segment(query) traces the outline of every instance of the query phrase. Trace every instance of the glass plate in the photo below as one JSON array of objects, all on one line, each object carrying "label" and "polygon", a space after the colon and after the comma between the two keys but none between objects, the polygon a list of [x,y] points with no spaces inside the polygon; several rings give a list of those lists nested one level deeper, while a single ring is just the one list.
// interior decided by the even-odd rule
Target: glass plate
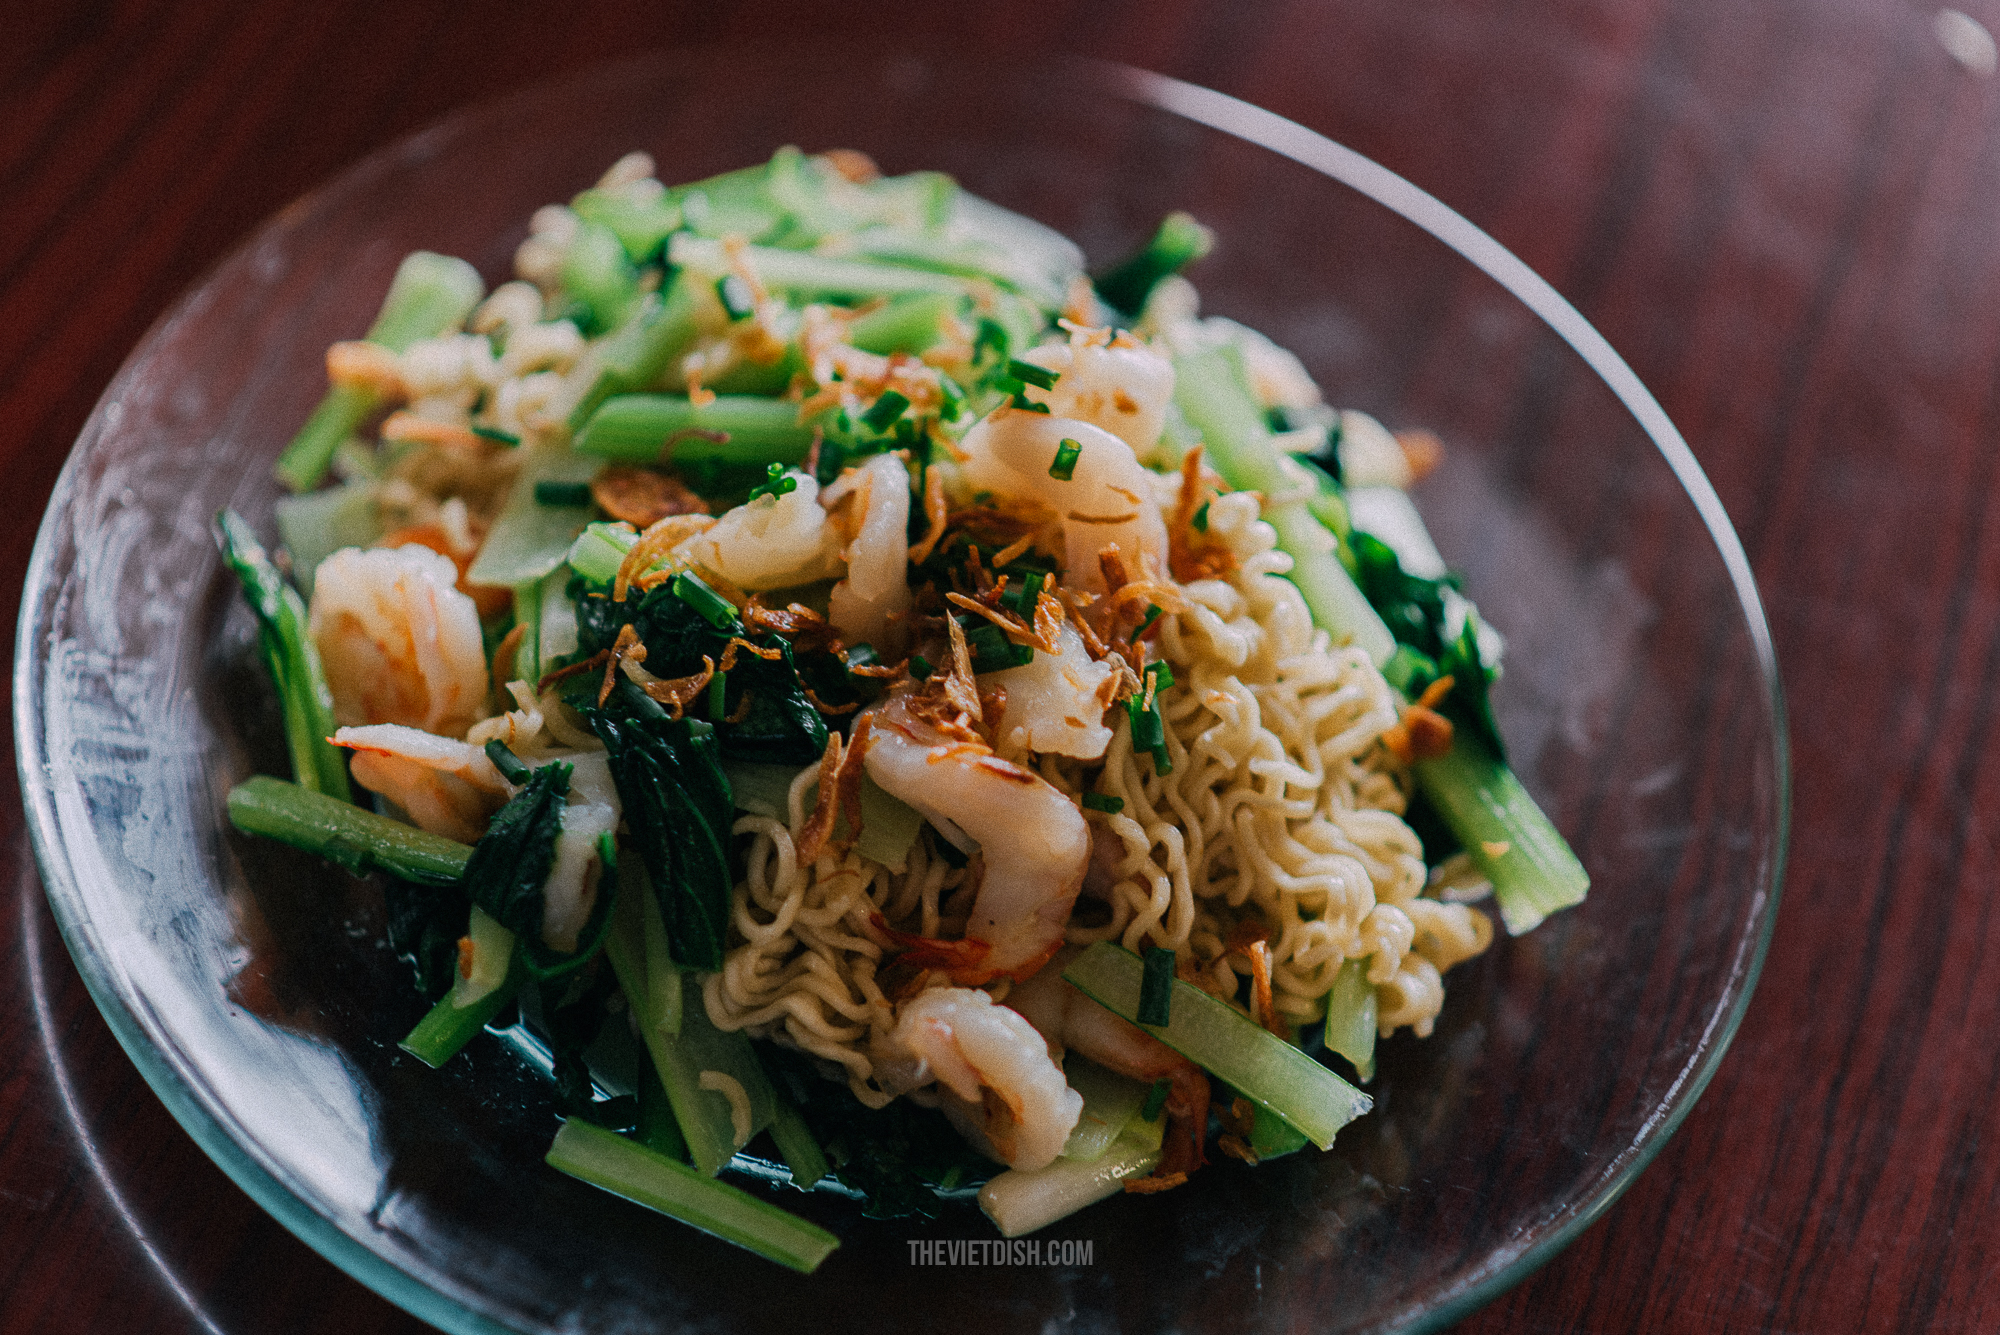
[{"label": "glass plate", "polygon": [[[14,681],[19,763],[48,896],[84,979],[134,1061],[189,1133],[263,1206],[342,1269],[449,1331],[777,1331],[806,1311],[863,1313],[874,1331],[1176,1328],[1189,1331],[1430,1329],[1464,1315],[1553,1255],[1609,1205],[1679,1124],[1715,1069],[1750,995],[1775,914],[1788,814],[1783,712],[1769,638],[1738,540],[1686,446],[1627,368],[1563,300],[1487,237],[1394,175],[1305,129],[1222,95],[1120,67],[819,48],[653,54],[467,112],[376,156],[274,218],[149,333],[92,415],[46,514],[24,594]],[[984,1217],[961,1205],[934,1222],[866,1220],[839,1197],[788,1197],[845,1241],[816,1277],[802,1278],[543,1168],[555,1114],[543,1085],[512,1051],[485,1039],[437,1074],[396,1052],[421,1007],[383,943],[379,890],[227,827],[224,793],[253,770],[285,773],[266,691],[245,653],[250,623],[210,541],[210,517],[230,504],[270,531],[273,457],[322,392],[324,348],[365,328],[400,256],[417,247],[461,255],[500,278],[535,206],[567,198],[627,149],[648,149],[671,181],[758,161],[781,143],[862,148],[891,171],[932,168],[1075,237],[1098,262],[1128,249],[1169,208],[1189,208],[1221,241],[1196,272],[1207,310],[1240,318],[1298,352],[1334,401],[1440,434],[1448,461],[1417,493],[1441,547],[1511,645],[1497,704],[1521,775],[1575,844],[1595,883],[1587,904],[1453,972],[1435,1036],[1384,1044],[1374,1110],[1334,1146],[1250,1169],[1225,1160],[1165,1199],[1115,1198],[1040,1235],[1090,1242],[1088,1265],[961,1268],[913,1265],[912,1239],[992,1237]]]}]

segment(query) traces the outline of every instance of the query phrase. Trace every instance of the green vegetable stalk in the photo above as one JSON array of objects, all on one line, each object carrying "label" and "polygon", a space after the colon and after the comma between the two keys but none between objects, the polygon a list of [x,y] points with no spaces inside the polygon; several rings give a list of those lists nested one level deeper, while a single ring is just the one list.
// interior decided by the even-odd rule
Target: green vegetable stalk
[{"label": "green vegetable stalk", "polygon": [[258,622],[261,652],[278,693],[296,780],[307,789],[348,803],[352,797],[343,751],[326,740],[336,728],[332,701],[319,655],[307,628],[307,608],[297,592],[279,574],[245,522],[231,510],[224,510],[217,516],[223,557],[242,583],[244,594]]},{"label": "green vegetable stalk", "polygon": [[270,776],[255,776],[232,789],[226,802],[231,823],[244,833],[278,840],[323,857],[360,876],[377,869],[416,883],[434,886],[456,885],[474,851],[470,846],[429,833],[346,802]]},{"label": "green vegetable stalk", "polygon": [[772,461],[795,464],[805,458],[812,444],[813,429],[799,422],[797,405],[781,398],[724,395],[698,407],[684,395],[626,394],[608,398],[584,424],[574,444],[579,454],[618,462],[651,463],[666,457],[670,446],[672,462],[684,466],[697,460],[760,465]]},{"label": "green vegetable stalk", "polygon": [[1171,1020],[1165,1025],[1148,1025],[1139,1019],[1145,965],[1139,956],[1109,941],[1088,946],[1066,969],[1063,976],[1087,995],[1142,1028],[1305,1135],[1321,1149],[1328,1148],[1340,1127],[1369,1110],[1372,1100],[1292,1044],[1270,1033],[1224,1002],[1187,983],[1173,980]]},{"label": "green vegetable stalk", "polygon": [[1233,489],[1259,491],[1265,498],[1264,518],[1276,529],[1280,548],[1294,559],[1290,580],[1298,586],[1315,620],[1337,640],[1355,643],[1380,667],[1396,647],[1392,635],[1337,558],[1333,538],[1312,512],[1313,482],[1278,448],[1248,387],[1239,361],[1227,350],[1211,349],[1176,358],[1175,402],[1204,441],[1210,461]]},{"label": "green vegetable stalk", "polygon": [[[401,263],[377,318],[365,338],[399,354],[419,339],[435,337],[460,327],[485,293],[476,269],[462,260],[421,251],[412,253]],[[319,484],[341,443],[384,405],[378,390],[354,385],[338,385],[332,388],[280,457],[276,469],[279,479],[295,492],[308,490]]]},{"label": "green vegetable stalk", "polygon": [[1110,306],[1128,315],[1139,313],[1156,284],[1208,253],[1215,240],[1212,231],[1184,212],[1176,211],[1165,216],[1152,239],[1132,256],[1097,277],[1093,283],[1100,297]]},{"label": "green vegetable stalk", "polygon": [[838,1237],[769,1203],[612,1132],[572,1117],[563,1124],[546,1158],[550,1166],[634,1202],[674,1218],[803,1273],[812,1273],[839,1245]]},{"label": "green vegetable stalk", "polygon": [[[1357,532],[1352,540],[1371,587],[1367,595],[1336,558],[1333,537],[1312,513],[1317,481],[1287,458],[1273,441],[1236,358],[1227,350],[1213,349],[1176,359],[1176,401],[1208,446],[1211,460],[1232,487],[1263,492],[1266,518],[1278,531],[1280,547],[1295,558],[1293,578],[1318,624],[1365,649],[1379,668],[1399,657],[1398,638],[1442,662],[1446,647],[1435,643],[1441,611],[1411,606],[1408,577],[1365,559],[1370,539]],[[1589,881],[1573,852],[1502,760],[1484,703],[1487,673],[1479,663],[1475,627],[1468,625],[1455,646],[1454,696],[1466,702],[1470,713],[1456,721],[1451,754],[1415,765],[1419,787],[1493,884],[1507,929],[1517,934],[1540,922],[1548,912],[1582,901]],[[1433,581],[1416,581],[1426,586],[1425,601],[1443,607]]]}]

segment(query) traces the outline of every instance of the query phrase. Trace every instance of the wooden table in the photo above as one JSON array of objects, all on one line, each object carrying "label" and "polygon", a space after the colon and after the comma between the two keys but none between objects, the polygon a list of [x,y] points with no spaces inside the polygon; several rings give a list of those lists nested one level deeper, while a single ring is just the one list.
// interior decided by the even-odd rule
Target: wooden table
[{"label": "wooden table", "polygon": [[[1334,5],[1107,0],[965,9],[879,2],[865,10],[870,31],[927,33],[1013,50],[1060,46],[1164,71],[1256,100],[1373,156],[1469,215],[1572,298],[1650,385],[1693,444],[1740,530],[1766,597],[1789,692],[1796,778],[1793,849],[1784,906],[1760,989],[1720,1074],[1675,1139],[1609,1215],[1544,1270],[1465,1324],[1466,1331],[1989,1330],[2000,1326],[1999,920],[1992,912],[2000,774],[1993,702],[2000,679],[2000,512],[1991,505],[2000,453],[2000,83],[1940,42],[1931,6],[1886,0],[1565,0],[1350,0]],[[118,363],[162,310],[266,215],[352,160],[463,103],[644,45],[846,29],[859,11],[840,5],[494,5],[476,22],[439,0],[390,6],[186,0],[177,4],[16,6],[0,52],[0,468],[11,516],[0,527],[0,585],[10,626],[40,509],[72,440]],[[74,972],[40,896],[10,765],[0,803],[12,893],[0,914],[0,1047],[16,1056],[0,1072],[0,1331],[397,1331],[423,1328],[304,1248],[231,1185],[174,1123],[119,1050]],[[2000,29],[2000,0],[1958,0]]]}]

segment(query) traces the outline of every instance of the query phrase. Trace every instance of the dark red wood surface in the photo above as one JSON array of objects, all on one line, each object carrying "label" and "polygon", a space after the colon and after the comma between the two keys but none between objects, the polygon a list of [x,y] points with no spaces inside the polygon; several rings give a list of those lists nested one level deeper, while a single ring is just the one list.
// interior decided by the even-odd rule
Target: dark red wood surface
[{"label": "dark red wood surface", "polygon": [[[1689,437],[1742,534],[1767,601],[1790,699],[1795,779],[1792,856],[1781,918],[1757,996],[1715,1083],[1653,1167],[1572,1249],[1461,1327],[1472,1332],[1986,1330],[2000,1328],[1999,928],[1992,910],[2000,805],[2000,508],[2000,81],[1957,64],[1935,36],[1935,8],[1909,0],[1351,0],[1336,4],[1177,0],[984,6],[358,3],[153,2],[8,6],[0,49],[0,609],[11,628],[38,515],[70,443],[121,360],[160,312],[264,217],[342,166],[459,105],[635,48],[779,32],[917,33],[1012,50],[1061,47],[1157,69],[1254,99],[1379,159],[1482,224],[1571,298],[1629,360]],[[305,1249],[229,1183],[169,1117],[116,1045],[74,972],[40,896],[10,765],[0,783],[9,894],[0,917],[0,1332],[345,1332],[424,1329]],[[2000,29],[2000,0],[1957,2]]]}]

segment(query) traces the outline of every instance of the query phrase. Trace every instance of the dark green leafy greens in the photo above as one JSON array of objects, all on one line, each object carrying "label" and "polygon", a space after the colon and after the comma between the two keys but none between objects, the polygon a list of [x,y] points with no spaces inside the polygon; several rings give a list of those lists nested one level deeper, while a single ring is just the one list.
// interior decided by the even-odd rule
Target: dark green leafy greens
[{"label": "dark green leafy greens", "polygon": [[595,904],[574,952],[556,951],[543,944],[544,888],[555,860],[555,850],[573,767],[563,761],[537,767],[519,792],[496,814],[468,860],[462,885],[472,903],[514,933],[524,965],[537,977],[552,978],[581,966],[597,952],[609,923],[616,883],[610,877],[601,878]]},{"label": "dark green leafy greens", "polygon": [[613,646],[623,626],[630,623],[647,648],[646,669],[654,675],[667,678],[691,676],[704,670],[704,659],[719,665],[735,637],[777,656],[769,659],[739,649],[725,688],[722,717],[712,721],[721,755],[733,760],[800,765],[816,762],[826,747],[826,724],[805,692],[793,644],[774,632],[749,633],[739,620],[718,628],[676,592],[672,580],[622,602],[613,601],[606,587],[572,579],[568,592],[577,607],[580,655],[586,657]]},{"label": "dark green leafy greens", "polygon": [[599,966],[562,979],[542,981],[539,991],[539,1032],[549,1047],[558,1101],[566,1114],[580,1116],[610,1130],[627,1131],[638,1122],[638,1100],[633,1095],[599,1098],[586,1053],[597,1040],[607,1016],[607,1002],[618,986],[612,970]]},{"label": "dark green leafy greens", "polygon": [[434,1002],[451,990],[458,968],[458,940],[466,933],[467,901],[456,888],[428,886],[385,874],[386,935],[393,952],[412,968],[424,999]]},{"label": "dark green leafy greens", "polygon": [[941,1207],[937,1191],[976,1187],[992,1176],[997,1168],[978,1154],[939,1112],[900,1099],[876,1111],[859,1103],[843,1085],[823,1078],[805,1055],[770,1044],[760,1054],[775,1083],[795,1101],[807,1125],[832,1162],[840,1183],[864,1195],[864,1214],[872,1218],[936,1217]]},{"label": "dark green leafy greens", "polygon": [[543,915],[543,889],[554,860],[554,842],[561,829],[561,812],[568,792],[573,766],[559,762],[537,768],[523,787],[494,817],[486,833],[480,838],[467,865],[464,884],[471,901],[521,939],[539,938]]},{"label": "dark green leafy greens", "polygon": [[[1436,580],[1404,572],[1393,549],[1371,535],[1355,529],[1348,540],[1357,564],[1357,583],[1395,637],[1399,648],[1383,669],[1389,681],[1413,700],[1440,677],[1451,676],[1453,685],[1437,708],[1457,728],[1464,728],[1484,742],[1494,756],[1504,762],[1506,751],[1490,708],[1489,687],[1498,674],[1498,664],[1486,662],[1479,644],[1477,611],[1457,593],[1458,581],[1452,574]],[[1462,611],[1462,619],[1453,634],[1454,604]]]},{"label": "dark green leafy greens", "polygon": [[585,717],[605,745],[631,841],[637,849],[662,912],[673,959],[683,966],[709,972],[720,968],[733,877],[728,844],[734,798],[721,766],[713,728],[700,720],[674,719],[626,682],[603,708],[586,708]]}]

